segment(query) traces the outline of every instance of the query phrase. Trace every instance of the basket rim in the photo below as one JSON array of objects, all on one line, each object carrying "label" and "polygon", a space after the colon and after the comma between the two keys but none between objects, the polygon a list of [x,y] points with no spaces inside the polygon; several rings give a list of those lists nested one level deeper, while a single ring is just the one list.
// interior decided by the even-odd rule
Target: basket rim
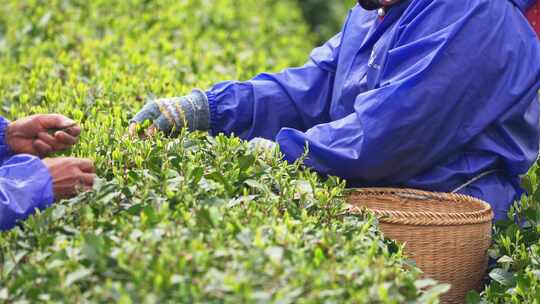
[{"label": "basket rim", "polygon": [[370,195],[387,196],[404,195],[408,198],[428,199],[450,201],[454,201],[457,203],[472,203],[476,204],[480,207],[478,211],[459,212],[411,211],[385,210],[355,205],[351,203],[349,210],[354,213],[358,213],[367,208],[376,215],[381,223],[410,225],[421,226],[444,226],[469,225],[491,223],[494,217],[491,206],[486,202],[468,195],[437,192],[432,192],[407,188],[386,188],[376,187],[374,188],[359,188],[347,189],[346,194],[348,198],[355,196]]}]

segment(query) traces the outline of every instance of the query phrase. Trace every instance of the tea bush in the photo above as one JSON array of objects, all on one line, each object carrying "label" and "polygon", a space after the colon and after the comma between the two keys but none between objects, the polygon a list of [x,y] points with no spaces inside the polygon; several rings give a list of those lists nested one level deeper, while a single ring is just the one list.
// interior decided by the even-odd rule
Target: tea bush
[{"label": "tea bush", "polygon": [[490,256],[497,262],[492,265],[489,275],[491,282],[482,293],[482,297],[474,292],[469,295],[469,303],[540,303],[540,170],[540,166],[536,165],[531,170],[524,182],[524,186],[530,195],[525,197],[510,210],[508,220],[497,223],[495,230],[494,244],[489,252]]},{"label": "tea bush", "polygon": [[94,191],[57,204],[14,229],[0,234],[0,301],[24,303],[43,302],[86,302],[153,303],[172,302],[241,303],[245,302],[312,303],[434,303],[445,288],[427,280],[419,280],[416,270],[407,266],[399,250],[384,241],[372,216],[347,214],[343,198],[344,184],[333,177],[325,181],[297,164],[287,164],[271,153],[262,154],[250,150],[240,139],[221,136],[212,138],[200,133],[182,134],[176,139],[157,138],[144,142],[125,137],[128,119],[149,97],[181,95],[193,87],[205,87],[219,80],[230,78],[244,79],[264,70],[274,71],[304,62],[313,42],[295,3],[291,1],[253,0],[124,1],[30,0],[5,0],[0,8],[0,112],[11,119],[35,113],[58,112],[79,120],[85,131],[78,146],[65,153],[94,159],[101,179]]},{"label": "tea bush", "polygon": [[[85,131],[78,146],[64,154],[94,158],[101,179],[94,191],[57,204],[11,231],[0,234],[0,302],[224,302],[433,303],[445,287],[422,279],[393,245],[383,240],[371,215],[348,215],[343,198],[343,183],[334,178],[324,181],[298,164],[283,163],[276,155],[253,152],[239,139],[220,136],[212,138],[200,133],[182,134],[176,139],[156,138],[148,142],[134,141],[125,136],[128,118],[150,97],[182,95],[194,87],[204,88],[222,79],[245,79],[261,71],[274,71],[304,62],[317,37],[310,34],[295,1],[249,0],[243,1],[227,0],[149,1],[5,0],[0,7],[0,114],[12,119],[35,113],[60,112],[80,121]],[[469,293],[468,302],[538,303],[540,270],[540,190],[538,186],[540,169],[534,167],[525,183],[532,195],[511,211],[510,220],[499,224],[490,255],[497,260],[490,273],[492,280],[481,294]],[[519,226],[512,220],[519,213]]]}]

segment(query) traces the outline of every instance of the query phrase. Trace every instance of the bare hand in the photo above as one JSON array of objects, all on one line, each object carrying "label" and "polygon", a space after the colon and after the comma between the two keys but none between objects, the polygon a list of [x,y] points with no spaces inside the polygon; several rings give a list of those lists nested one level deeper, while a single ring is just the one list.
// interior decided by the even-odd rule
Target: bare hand
[{"label": "bare hand", "polygon": [[8,125],[6,135],[6,142],[12,151],[17,154],[24,153],[43,157],[55,152],[63,150],[78,142],[78,138],[81,132],[81,128],[72,120],[64,116],[57,114],[44,114],[40,115],[35,115],[20,119],[13,122]]},{"label": "bare hand", "polygon": [[47,167],[53,179],[53,188],[55,199],[57,200],[69,198],[75,196],[80,193],[92,189],[96,177],[94,165],[92,161],[87,159],[71,158],[50,158],[42,160]]}]

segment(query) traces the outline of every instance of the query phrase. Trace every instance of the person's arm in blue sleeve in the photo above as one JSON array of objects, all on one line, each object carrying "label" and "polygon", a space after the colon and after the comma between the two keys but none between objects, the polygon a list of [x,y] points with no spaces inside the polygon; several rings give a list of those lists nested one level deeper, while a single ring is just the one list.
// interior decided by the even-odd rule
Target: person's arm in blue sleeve
[{"label": "person's arm in blue sleeve", "polygon": [[329,121],[329,109],[335,72],[338,58],[342,34],[338,34],[321,47],[315,49],[311,54],[310,59],[304,66],[297,68],[289,68],[279,73],[271,74],[263,73],[248,81],[243,82],[231,81],[219,83],[206,92],[210,106],[211,130],[212,134],[223,133],[228,135],[233,133],[244,139],[251,139],[255,137],[274,139],[281,128],[286,127],[305,130],[317,124]]},{"label": "person's arm in blue sleeve", "polygon": [[18,221],[25,218],[37,208],[42,209],[53,203],[53,196],[52,179],[46,167],[39,158],[28,155],[11,156],[11,152],[5,140],[7,127],[10,123],[4,118],[0,116],[0,206],[0,230],[6,230],[15,226]]},{"label": "person's arm in blue sleeve", "polygon": [[[51,158],[42,160],[35,155],[45,155],[62,150],[76,143],[81,129],[71,120],[63,116],[53,114],[27,116],[12,123],[0,116],[0,231],[12,228],[19,222],[25,219],[37,209],[42,210],[51,205],[55,199],[67,198],[76,195],[82,189],[89,189],[93,183],[95,176],[92,162],[88,160],[72,158]],[[52,134],[47,133],[52,129],[63,129]]]},{"label": "person's arm in blue sleeve", "polygon": [[409,19],[400,25],[396,36],[397,46],[389,51],[386,63],[382,66],[380,87],[357,96],[353,113],[341,119],[318,125],[304,132],[290,128],[282,130],[276,137],[285,158],[291,161],[298,159],[304,152],[305,146],[309,146],[307,165],[322,173],[369,182],[378,182],[386,179],[405,180],[432,166],[460,148],[484,130],[511,108],[521,108],[524,113],[536,96],[540,84],[538,76],[540,72],[539,62],[534,60],[521,60],[522,56],[537,58],[538,46],[515,34],[514,29],[492,15],[488,5],[497,5],[483,3],[482,7],[458,9],[463,4],[456,2],[450,10],[444,5],[433,5],[410,8]]},{"label": "person's arm in blue sleeve", "polygon": [[5,161],[0,168],[0,230],[5,230],[13,228],[19,221],[25,219],[37,209],[42,210],[51,205],[54,200],[52,178],[47,168],[39,158],[29,155],[24,154],[13,156]]},{"label": "person's arm in blue sleeve", "polygon": [[218,83],[206,92],[195,90],[190,94],[182,97],[164,98],[150,101],[131,119],[129,133],[136,137],[137,126],[148,119],[154,123],[143,136],[152,135],[157,129],[173,136],[183,127],[191,130],[210,130],[212,134],[224,133],[228,135],[234,134],[244,139],[259,137],[273,139],[282,127],[289,127],[305,130],[317,124],[329,121],[329,109],[341,41],[341,34],[337,34],[325,44],[312,52],[310,59],[304,66],[297,68],[290,68],[275,74],[263,73],[248,81],[243,82],[233,81]]}]

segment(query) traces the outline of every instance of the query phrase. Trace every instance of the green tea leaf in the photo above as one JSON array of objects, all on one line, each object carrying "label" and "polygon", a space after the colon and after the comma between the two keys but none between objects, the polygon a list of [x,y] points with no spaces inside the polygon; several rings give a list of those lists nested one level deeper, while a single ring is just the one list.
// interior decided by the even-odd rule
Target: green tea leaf
[{"label": "green tea leaf", "polygon": [[512,286],[515,284],[515,280],[513,274],[503,269],[499,268],[495,269],[494,269],[489,273],[489,277],[496,281],[502,285],[507,286]]}]

